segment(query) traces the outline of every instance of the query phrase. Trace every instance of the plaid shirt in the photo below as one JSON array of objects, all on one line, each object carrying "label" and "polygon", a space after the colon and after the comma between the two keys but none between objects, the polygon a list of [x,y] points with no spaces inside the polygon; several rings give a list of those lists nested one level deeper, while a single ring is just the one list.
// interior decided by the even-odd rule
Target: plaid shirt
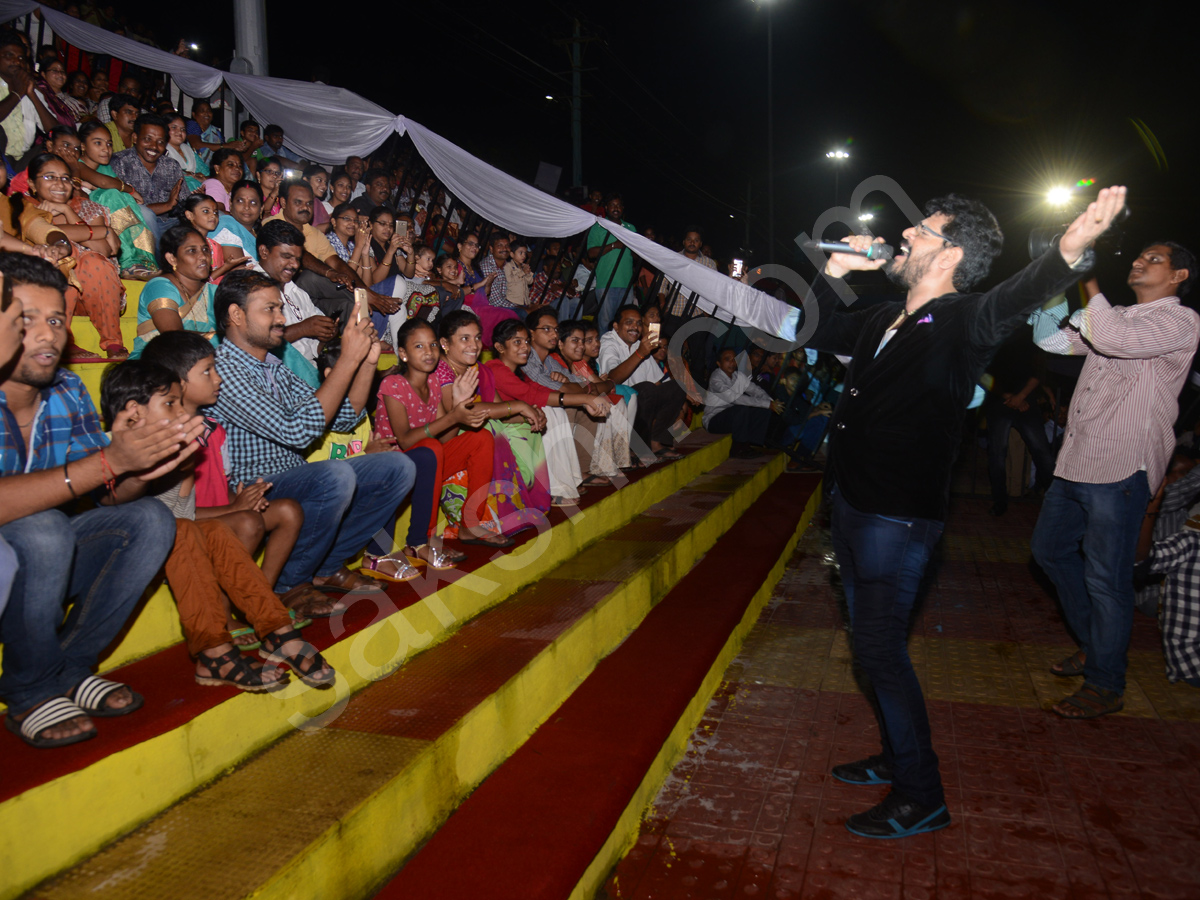
[{"label": "plaid shirt", "polygon": [[481,263],[480,269],[484,278],[496,272],[496,274],[488,293],[488,304],[496,308],[507,309],[516,309],[516,307],[507,301],[507,282],[502,266],[498,266],[493,256],[489,253]]},{"label": "plaid shirt", "polygon": [[114,154],[110,163],[116,177],[128,183],[140,193],[147,204],[154,204],[168,202],[176,183],[183,178],[183,170],[179,163],[164,154],[158,158],[153,174],[148,170],[135,149],[130,148]]},{"label": "plaid shirt", "polygon": [[[668,309],[663,311],[676,316],[683,316],[690,302],[693,292],[680,284],[677,292]],[[664,278],[659,295],[665,298],[670,295],[676,283],[668,279]],[[701,253],[694,261],[714,270],[718,268],[714,260]],[[693,312],[700,312],[697,307]],[[684,255],[683,251],[679,251],[680,255]]]},{"label": "plaid shirt", "polygon": [[1174,682],[1184,679],[1200,679],[1200,533],[1189,529],[1154,543],[1150,559],[1152,573],[1166,575],[1160,622],[1168,680]]},{"label": "plaid shirt", "polygon": [[[261,362],[226,339],[217,350],[217,367],[223,381],[217,404],[211,410],[227,431],[226,462],[230,483],[248,481],[293,469],[305,463],[305,450],[327,431],[324,412],[312,388],[270,353]],[[341,432],[353,431],[366,413],[356,413],[349,401],[344,399],[329,429]]]},{"label": "plaid shirt", "polygon": [[562,390],[563,384],[549,377],[553,372],[566,376],[569,382],[585,386],[586,381],[570,371],[559,362],[554,353],[548,354],[544,361],[540,358],[536,348],[531,348],[527,362],[522,368],[522,372],[528,379],[553,391]]},{"label": "plaid shirt", "polygon": [[3,433],[0,437],[0,475],[10,475],[50,469],[87,456],[108,444],[93,403],[78,375],[60,368],[54,383],[41,391],[41,400],[35,413],[31,429],[31,454],[25,446],[15,417],[8,407],[6,395],[0,390],[0,408]]}]

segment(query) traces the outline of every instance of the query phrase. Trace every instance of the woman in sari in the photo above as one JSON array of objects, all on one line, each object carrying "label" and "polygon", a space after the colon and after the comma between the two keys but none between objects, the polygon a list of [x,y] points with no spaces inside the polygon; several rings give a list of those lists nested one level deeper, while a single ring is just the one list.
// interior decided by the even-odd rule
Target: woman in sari
[{"label": "woman in sari", "polygon": [[79,123],[77,117],[71,106],[64,101],[63,90],[67,82],[67,74],[65,66],[59,60],[55,59],[42,67],[34,87],[47,111],[53,116],[59,125],[74,127]]},{"label": "woman in sari", "polygon": [[78,131],[82,149],[79,172],[84,191],[90,190],[87,198],[108,210],[111,225],[119,240],[120,246],[118,259],[122,277],[134,280],[145,280],[153,276],[157,270],[153,235],[146,225],[140,206],[144,199],[134,188],[117,178],[109,163],[112,156],[111,134],[103,124],[93,121],[82,125]]},{"label": "woman in sari", "polygon": [[[477,369],[479,399],[473,406],[489,416],[486,426],[493,436],[493,481],[489,484],[485,518],[481,513],[479,523],[465,504],[468,498],[465,479],[459,480],[450,472],[440,501],[453,521],[463,522],[466,507],[466,526],[477,533],[481,528],[496,534],[511,534],[544,521],[551,504],[542,435],[547,420],[541,410],[522,401],[507,401],[500,398],[491,368],[477,364],[482,347],[479,319],[465,309],[446,315],[439,328],[442,359],[429,377],[431,385],[440,389],[444,404],[454,408],[453,384],[470,369]],[[481,539],[459,538],[465,543],[474,543]],[[444,536],[453,537],[449,528]]]},{"label": "woman in sari", "polygon": [[77,124],[87,117],[86,99],[90,84],[87,75],[81,71],[77,70],[69,75],[63,92],[59,95],[59,99],[71,110]]},{"label": "woman in sari", "polygon": [[187,141],[186,122],[183,116],[177,113],[170,113],[163,117],[167,120],[168,128],[166,155],[180,164],[183,170],[186,193],[192,193],[199,189],[202,181],[209,173],[209,165],[201,160]]},{"label": "woman in sari", "polygon": [[231,209],[231,190],[242,179],[243,165],[241,155],[234,150],[226,148],[216,151],[211,158],[211,177],[207,178],[200,187],[206,194],[214,199],[222,210],[228,213]]},{"label": "woman in sari", "polygon": [[[47,153],[35,157],[28,167],[30,194],[24,198],[14,195],[11,199],[13,210],[20,224],[22,238],[29,244],[51,246],[55,251],[56,265],[69,282],[65,295],[68,324],[76,310],[89,318],[99,335],[99,343],[109,359],[125,359],[128,355],[121,336],[120,319],[125,297],[117,266],[109,257],[115,255],[120,245],[108,219],[107,209],[86,200],[73,206],[73,180],[66,163],[55,155]],[[83,350],[72,342],[66,353],[67,359],[97,359],[96,355]]]},{"label": "woman in sari", "polygon": [[192,106],[192,120],[186,124],[187,140],[199,159],[206,165],[211,165],[211,157],[214,152],[223,148],[231,148],[240,152],[246,149],[246,142],[241,140],[228,142],[220,130],[213,123],[214,115],[210,102],[201,99]]},{"label": "woman in sari", "polygon": [[215,342],[215,324],[213,310],[215,287],[209,280],[211,265],[208,246],[204,237],[191,225],[176,225],[164,232],[159,242],[160,262],[163,275],[148,282],[143,288],[138,305],[138,324],[133,356],[139,356],[147,343],[162,332],[184,330],[198,332],[207,339]]},{"label": "woman in sari", "polygon": [[233,259],[241,255],[257,261],[257,243],[256,234],[261,214],[262,200],[262,190],[256,182],[241,180],[233,185],[231,192],[231,212],[220,214],[215,232],[211,234],[212,239],[221,245],[224,259]]}]

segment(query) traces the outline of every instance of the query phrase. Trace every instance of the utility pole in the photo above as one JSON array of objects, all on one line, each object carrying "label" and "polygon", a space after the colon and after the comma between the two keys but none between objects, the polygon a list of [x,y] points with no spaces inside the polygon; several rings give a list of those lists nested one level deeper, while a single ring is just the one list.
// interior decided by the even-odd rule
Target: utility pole
[{"label": "utility pole", "polygon": [[571,122],[572,150],[572,187],[579,187],[583,185],[582,161],[582,56],[582,46],[599,38],[583,35],[581,21],[577,16],[573,20],[573,36],[568,39],[555,40],[555,44],[566,47],[571,67],[572,83]]},{"label": "utility pole", "polygon": [[245,62],[249,74],[265,76],[269,74],[268,67],[267,35],[265,13],[265,0],[234,0],[235,22],[235,55]]},{"label": "utility pole", "polygon": [[768,2],[766,6],[767,12],[767,138],[768,160],[767,168],[768,182],[768,246],[767,261],[773,264],[775,251],[774,230],[774,183],[773,92],[772,64],[773,50],[772,15],[772,4]]}]

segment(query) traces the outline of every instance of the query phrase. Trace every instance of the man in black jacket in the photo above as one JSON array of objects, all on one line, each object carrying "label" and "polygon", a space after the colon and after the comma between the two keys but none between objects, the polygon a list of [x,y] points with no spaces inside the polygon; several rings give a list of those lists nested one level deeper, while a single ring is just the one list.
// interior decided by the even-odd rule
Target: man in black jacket
[{"label": "man in black jacket", "polygon": [[[847,253],[832,254],[805,307],[816,301],[820,318],[808,346],[852,358],[832,425],[829,457],[834,488],[833,539],[848,602],[855,658],[869,681],[883,746],[881,754],[833,768],[835,778],[854,784],[893,784],[883,803],[847,819],[848,830],[872,839],[901,837],[946,827],[949,820],[923,696],[905,645],[909,618],[930,552],[942,533],[949,496],[950,474],[966,410],[976,384],[998,347],[1036,307],[1077,280],[1090,263],[1089,247],[1124,205],[1124,187],[1106,189],[1067,230],[1056,248],[986,293],[963,293],[985,278],[1004,238],[993,215],[981,203],[952,195],[929,202],[923,222],[906,230],[899,254],[885,266],[888,277],[908,292],[903,301],[880,303],[860,312],[838,312],[839,298],[828,280],[884,267],[885,261]],[[861,252],[872,242],[865,236],[852,236],[846,241]]]}]

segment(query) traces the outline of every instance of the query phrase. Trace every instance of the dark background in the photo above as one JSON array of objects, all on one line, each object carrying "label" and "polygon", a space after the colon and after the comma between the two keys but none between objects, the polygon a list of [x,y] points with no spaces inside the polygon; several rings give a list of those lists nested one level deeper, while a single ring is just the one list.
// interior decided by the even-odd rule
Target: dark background
[{"label": "dark background", "polygon": [[[1199,249],[1193,162],[1197,138],[1194,45],[1198,17],[1193,6],[888,1],[851,4],[773,0],[776,261],[808,268],[790,241],[834,202],[834,173],[825,151],[841,146],[852,154],[839,176],[838,202],[847,204],[853,184],[870,175],[890,175],[918,203],[951,190],[979,197],[994,210],[1006,232],[1006,253],[994,272],[1009,274],[1025,261],[1028,229],[1056,220],[1043,196],[1050,186],[1083,178],[1128,185],[1133,212],[1119,257],[1102,253],[1101,280],[1114,293],[1142,242],[1166,237]],[[685,4],[545,0],[487,5],[396,4],[364,0],[310,14],[268,1],[270,74],[342,85],[422,123],[512,174],[531,182],[540,159],[563,167],[563,188],[570,180],[569,62],[565,46],[575,14],[592,40],[584,48],[583,172],[587,185],[623,192],[629,221],[675,239],[692,223],[701,227],[718,257],[728,258],[746,241],[748,185],[751,257],[766,262],[766,9],[748,0],[698,0]],[[227,61],[232,49],[232,3],[215,0],[185,36],[202,44],[202,53]],[[873,230],[896,244],[905,223],[890,200],[875,193]],[[122,6],[145,17],[162,43],[178,37],[161,4],[127,0]]]}]

